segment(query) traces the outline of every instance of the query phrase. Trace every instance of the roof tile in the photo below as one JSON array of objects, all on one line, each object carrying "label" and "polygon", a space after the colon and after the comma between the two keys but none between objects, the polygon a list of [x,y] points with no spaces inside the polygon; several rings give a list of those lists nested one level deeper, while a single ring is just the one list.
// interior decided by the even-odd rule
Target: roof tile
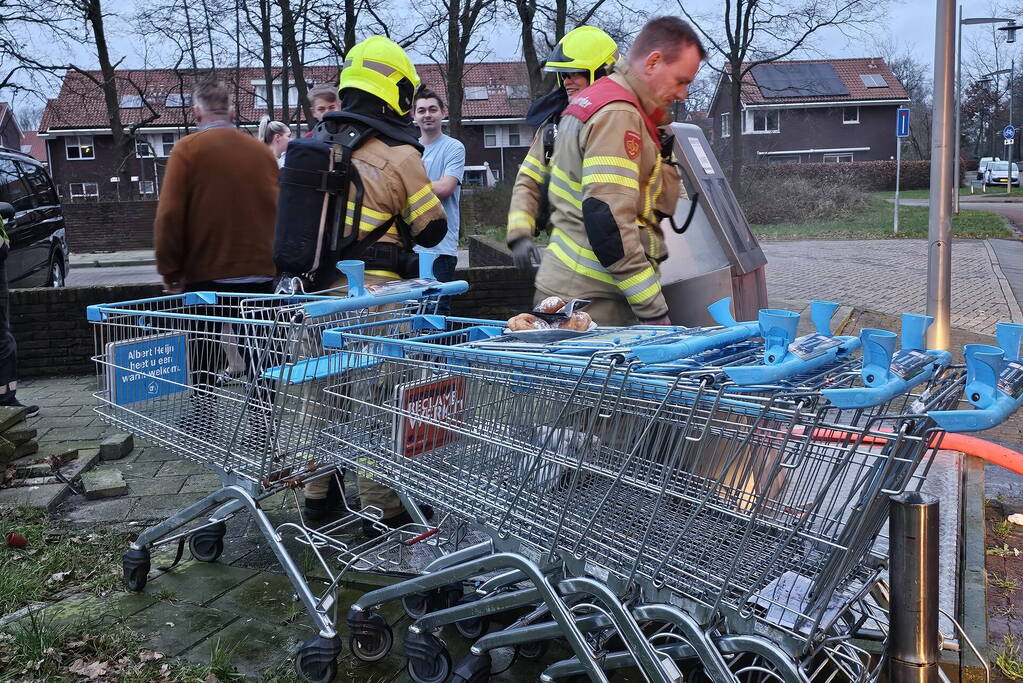
[{"label": "roof tile", "polygon": [[[848,91],[849,95],[832,95],[824,96],[776,98],[765,98],[758,87],[751,72],[746,72],[743,78],[742,99],[743,104],[778,104],[881,100],[908,100],[909,96],[902,84],[892,71],[889,65],[880,57],[807,60],[789,60],[774,62],[772,64],[830,64]],[[867,88],[859,75],[874,74],[882,76],[888,85],[882,88]]]}]

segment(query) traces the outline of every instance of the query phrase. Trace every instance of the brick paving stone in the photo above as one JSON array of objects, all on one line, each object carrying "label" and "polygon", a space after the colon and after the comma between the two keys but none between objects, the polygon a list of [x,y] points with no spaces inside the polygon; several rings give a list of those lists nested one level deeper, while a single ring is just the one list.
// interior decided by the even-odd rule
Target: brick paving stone
[{"label": "brick paving stone", "polygon": [[119,620],[137,613],[156,603],[156,597],[142,593],[115,592],[103,596],[83,595],[68,598],[42,610],[45,619],[52,619],[55,625],[71,625],[77,623],[88,623],[94,628],[91,623],[98,619],[102,620],[115,619]]},{"label": "brick paving stone", "polygon": [[134,436],[130,433],[117,433],[106,438],[100,444],[100,456],[105,460],[120,460],[130,453],[134,447]]},{"label": "brick paving stone", "polygon": [[130,462],[126,463],[120,460],[117,465],[118,468],[126,478],[147,477],[155,477],[163,463],[155,462]]},{"label": "brick paving stone", "polygon": [[175,460],[180,458],[180,456],[162,448],[153,446],[145,447],[141,447],[141,440],[135,451],[137,453],[136,462],[162,462],[170,460]]},{"label": "brick paving stone", "polygon": [[133,519],[159,519],[166,518],[202,498],[202,494],[194,493],[186,494],[161,494],[142,496],[137,497],[131,515]]},{"label": "brick paving stone", "polygon": [[84,496],[71,496],[65,504],[63,511],[65,516],[70,522],[78,524],[91,524],[128,521],[135,519],[129,516],[137,500],[137,497],[126,497],[114,499],[91,501],[86,501]]},{"label": "brick paving stone", "polygon": [[33,486],[24,486],[0,489],[0,506],[24,506],[42,508],[52,510],[67,496],[68,487],[62,483]]},{"label": "brick paving stone", "polygon": [[[246,616],[242,616],[181,655],[183,660],[198,665],[208,664],[214,646],[231,653],[231,664],[248,680],[259,680],[269,671],[286,664],[289,655],[305,641],[316,635],[313,629],[302,625],[274,626]],[[289,673],[294,671],[289,667]]]}]

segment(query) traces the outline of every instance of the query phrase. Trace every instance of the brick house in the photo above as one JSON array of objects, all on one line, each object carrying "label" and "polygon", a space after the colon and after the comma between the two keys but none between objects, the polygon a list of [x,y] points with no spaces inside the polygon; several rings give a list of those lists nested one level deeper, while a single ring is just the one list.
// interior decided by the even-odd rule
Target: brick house
[{"label": "brick house", "polygon": [[[83,74],[66,72],[58,96],[48,101],[37,133],[44,140],[52,176],[64,201],[118,201],[157,198],[167,159],[176,141],[194,129],[190,99],[191,85],[209,72],[163,70],[118,70],[117,75],[122,120],[126,126],[138,125],[135,149],[125,157],[114,147],[101,90]],[[523,121],[530,102],[527,71],[524,62],[471,64],[466,67],[463,123],[468,166],[488,164],[497,177],[514,176],[534,133]],[[217,74],[235,88],[239,126],[253,132],[266,111],[266,80],[262,68],[223,69]],[[424,84],[439,93],[445,92],[442,64],[421,64],[416,66]],[[338,82],[338,68],[327,66],[314,66],[304,69],[308,85]],[[292,123],[301,119],[295,86],[288,88],[288,107]],[[281,80],[273,80],[274,118],[280,119],[283,90]],[[130,177],[129,187],[121,187],[120,170],[124,169]]]},{"label": "brick house", "polygon": [[895,126],[896,108],[910,104],[907,92],[882,58],[856,58],[775,62],[753,67],[744,77],[741,95],[742,116],[738,123],[732,120],[729,73],[720,75],[709,109],[715,146],[723,160],[731,157],[730,135],[743,135],[743,155],[748,162],[787,163],[868,161],[894,158],[896,151]]}]

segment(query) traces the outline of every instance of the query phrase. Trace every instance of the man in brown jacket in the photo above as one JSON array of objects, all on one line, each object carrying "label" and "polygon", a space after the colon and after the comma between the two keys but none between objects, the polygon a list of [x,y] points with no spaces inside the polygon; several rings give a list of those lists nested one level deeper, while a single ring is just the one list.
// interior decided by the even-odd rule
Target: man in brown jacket
[{"label": "man in brown jacket", "polygon": [[229,89],[222,81],[207,80],[197,85],[192,94],[193,110],[198,129],[175,145],[168,163],[154,226],[155,255],[158,269],[168,292],[210,290],[215,291],[270,292],[275,271],[272,255],[278,192],[278,167],[268,147],[235,127]]},{"label": "man in brown jacket", "polygon": [[[271,293],[276,270],[272,259],[278,192],[278,165],[269,148],[252,136],[236,128],[232,121],[234,114],[228,87],[222,81],[208,80],[197,85],[192,92],[193,112],[199,128],[176,144],[169,159],[154,226],[155,259],[167,293],[197,291]],[[216,340],[231,339],[229,326],[211,323],[196,326],[194,343],[190,344],[191,383],[201,404],[215,398],[213,388],[225,368],[230,375],[249,370],[253,363],[246,353]]]}]

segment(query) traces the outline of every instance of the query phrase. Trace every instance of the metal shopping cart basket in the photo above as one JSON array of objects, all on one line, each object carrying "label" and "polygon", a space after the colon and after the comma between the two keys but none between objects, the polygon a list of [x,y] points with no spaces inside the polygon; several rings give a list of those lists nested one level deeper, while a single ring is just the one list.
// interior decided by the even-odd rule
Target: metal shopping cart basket
[{"label": "metal shopping cart basket", "polygon": [[[395,547],[414,539],[438,548],[446,541],[439,532],[410,534],[408,529],[392,532],[390,552],[343,543],[300,522],[273,527],[259,503],[279,492],[299,488],[318,478],[336,476],[342,463],[321,447],[325,424],[335,424],[322,388],[352,368],[346,358],[321,344],[325,330],[370,321],[397,335],[412,335],[405,327],[430,312],[438,296],[466,292],[466,282],[415,281],[383,284],[375,289],[362,286],[362,262],[340,262],[339,267],[348,277],[347,291],[334,291],[339,296],[239,294],[201,292],[90,306],[87,314],[95,329],[99,414],[108,421],[140,435],[219,474],[223,487],[140,534],[124,557],[124,576],[130,590],[143,590],[149,573],[151,548],[179,540],[178,558],[186,536],[194,558],[213,562],[224,550],[225,519],[246,509],[281,564],[319,633],[298,652],[298,669],[321,670],[321,660],[334,661],[340,646],[333,623],[334,597],[340,574],[328,574],[334,579],[320,595],[313,592],[284,545],[282,536],[289,533],[312,550],[325,567],[334,559],[343,570],[395,561]],[[181,532],[182,527],[206,515],[207,521]]]},{"label": "metal shopping cart basket", "polygon": [[[949,368],[947,354],[917,348],[925,324],[914,316],[897,355],[894,334],[866,329],[859,340],[866,350],[854,374],[844,362],[832,379],[827,364],[793,363],[789,370],[813,382],[741,386],[753,366],[711,367],[670,375],[627,360],[638,355],[625,347],[584,357],[558,350],[516,352],[495,347],[493,338],[475,346],[463,330],[443,338],[382,341],[357,330],[334,334],[347,355],[369,355],[380,361],[367,371],[393,391],[387,401],[360,400],[355,385],[331,387],[327,393],[343,397],[351,418],[364,424],[339,450],[355,453],[385,481],[444,508],[458,508],[492,534],[499,546],[512,539],[539,561],[558,558],[572,571],[622,585],[637,584],[644,599],[676,604],[720,633],[767,634],[795,661],[776,665],[800,679],[824,661],[853,681],[870,676],[858,653],[843,649],[856,629],[851,611],[876,583],[883,567],[870,551],[884,521],[887,495],[918,485],[943,428],[963,419],[998,421],[1019,403],[992,399],[993,389],[967,392],[984,410],[954,411],[964,386],[975,382],[979,362],[1002,362],[967,352],[967,369]],[[355,604],[355,616],[376,603],[480,569],[470,563],[418,579],[405,589],[384,589]],[[468,612],[451,610],[443,617],[422,619],[416,627],[434,627]],[[599,681],[590,661],[582,670]],[[913,359],[918,361],[912,373],[902,368]],[[630,655],[640,660],[642,643]]]}]

